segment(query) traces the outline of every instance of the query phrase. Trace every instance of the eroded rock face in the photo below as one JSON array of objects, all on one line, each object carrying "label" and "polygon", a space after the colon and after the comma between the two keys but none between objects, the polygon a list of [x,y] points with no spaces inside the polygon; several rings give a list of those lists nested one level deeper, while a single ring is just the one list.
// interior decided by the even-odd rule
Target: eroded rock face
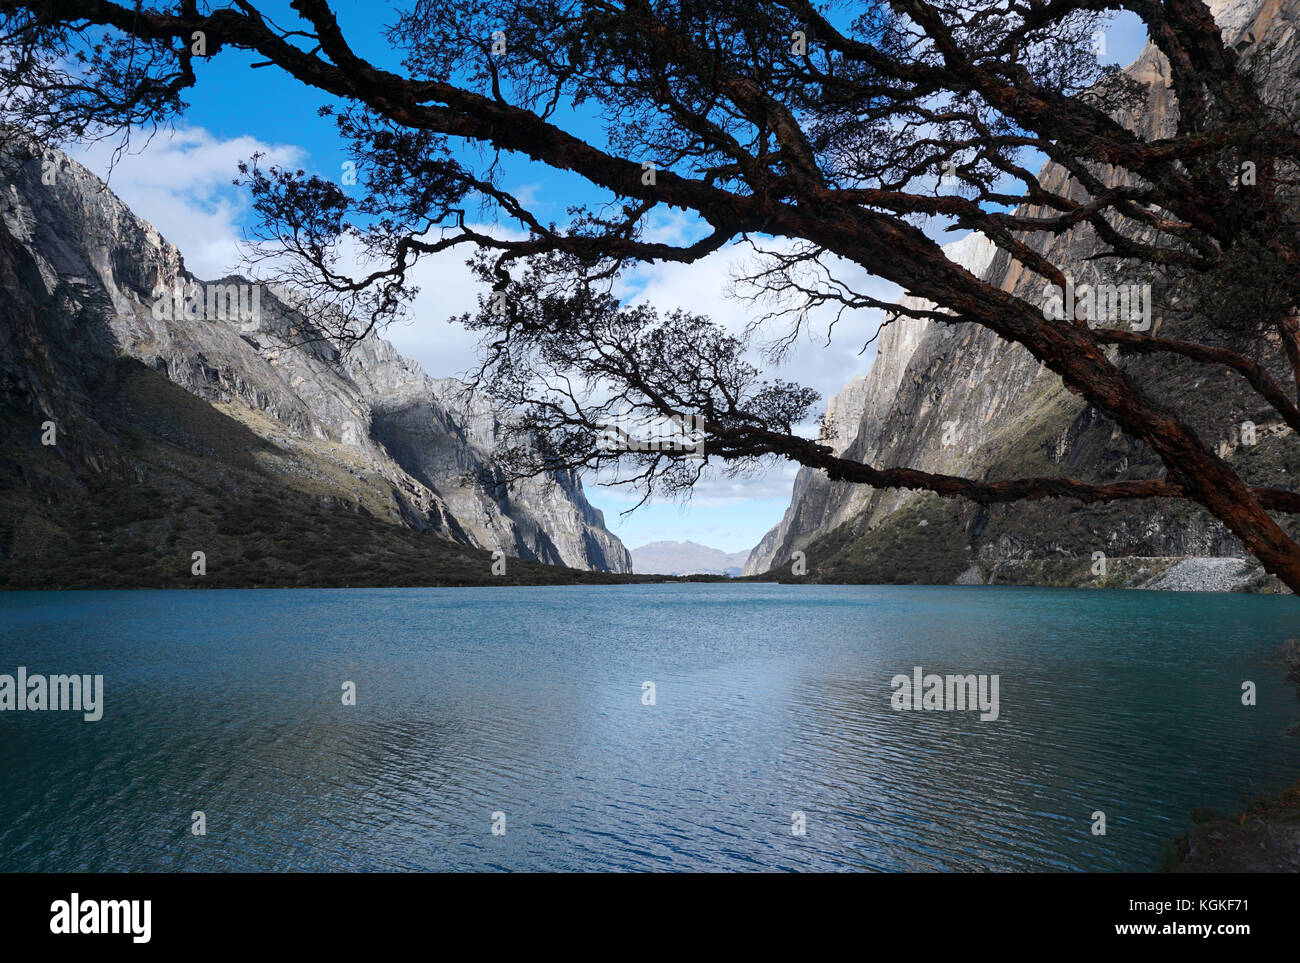
[{"label": "eroded rock face", "polygon": [[[854,377],[827,405],[826,423],[832,427],[822,438],[839,455],[877,464],[888,441],[884,434],[889,414],[897,410],[900,393],[911,362],[934,325],[929,320],[900,316],[890,321],[881,332],[876,359],[867,374]],[[743,574],[760,574],[866,510],[873,490],[865,486],[830,482],[823,473],[804,468],[796,475],[790,507],[781,521],[751,552]],[[943,247],[947,257],[979,276],[986,271],[996,249],[984,236],[973,233]],[[907,297],[902,304],[922,310],[934,307],[928,301]]]},{"label": "eroded rock face", "polygon": [[[884,329],[876,358],[864,381],[857,377],[828,406],[838,425],[831,442],[846,456],[881,466],[902,466],[979,478],[1062,475],[1102,481],[1159,475],[1162,467],[1146,447],[1119,433],[1107,419],[1064,389],[1058,378],[1022,349],[977,326],[896,320]],[[1184,557],[1237,556],[1242,546],[1217,521],[1198,509],[1158,502],[1090,508],[1063,502],[984,508],[952,501],[943,505],[963,543],[955,552],[939,552],[928,581],[1034,581],[1042,568],[1020,562],[1088,558],[1094,550],[1113,555]],[[935,496],[829,482],[824,475],[804,469],[798,474],[786,515],[752,552],[745,574],[757,574],[786,565],[794,551],[806,551],[810,570],[829,559],[834,571],[828,576],[888,580],[888,561],[847,573],[843,555],[880,556],[884,545],[921,555],[932,551],[936,527],[917,528],[913,515]],[[1277,44],[1265,80],[1266,94],[1277,103],[1289,101],[1300,56],[1298,0],[1218,0],[1210,5],[1231,46],[1244,54],[1264,40]],[[1146,385],[1158,381],[1163,399],[1207,438],[1234,439],[1234,424],[1261,416],[1238,384],[1228,381],[1214,404],[1189,408],[1188,399],[1204,398],[1205,368],[1165,363],[1161,372],[1151,360],[1115,359]],[[1163,57],[1149,45],[1127,71],[1149,87],[1145,104],[1120,120],[1149,139],[1170,133],[1174,107]],[[977,234],[944,247],[948,256],[985,280],[1032,300],[1040,295],[1019,266]],[[1085,280],[1087,257],[1101,247],[1090,227],[1035,242],[1057,265]],[[1050,163],[1039,177],[1054,191],[1067,186],[1064,172]],[[851,443],[838,423],[856,406],[860,417]],[[1294,442],[1285,426],[1268,426],[1269,445]]]},{"label": "eroded rock face", "polygon": [[[80,338],[106,333],[107,350],[135,358],[271,442],[278,453],[259,455],[286,482],[327,499],[348,501],[385,520],[507,555],[589,570],[631,572],[630,555],[585,498],[579,478],[568,474],[507,483],[491,459],[500,416],[478,398],[462,398],[459,383],[432,378],[383,339],[371,336],[345,354],[328,341],[316,340],[286,297],[237,276],[201,283],[185,270],[181,253],[126,207],[93,174],[58,151],[47,151],[24,161],[6,163],[0,185],[0,215],[7,230],[30,255],[59,311],[44,322],[64,352],[81,352]],[[172,299],[159,306],[157,293],[192,290],[196,282],[207,295],[218,285],[226,290],[195,317]]]}]

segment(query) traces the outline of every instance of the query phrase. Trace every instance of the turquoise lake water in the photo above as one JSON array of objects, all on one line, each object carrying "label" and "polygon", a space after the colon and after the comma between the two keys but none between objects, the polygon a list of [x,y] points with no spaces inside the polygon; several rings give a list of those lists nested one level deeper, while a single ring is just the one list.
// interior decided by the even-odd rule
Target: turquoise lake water
[{"label": "turquoise lake water", "polygon": [[[0,672],[102,674],[103,719],[87,723],[78,712],[0,711],[0,871],[179,870],[1149,870],[1199,806],[1231,810],[1300,778],[1300,739],[1282,736],[1300,709],[1275,652],[1286,638],[1300,635],[1300,601],[1292,597],[968,587],[696,585],[537,588],[0,593]],[[998,675],[998,719],[970,711],[895,711],[890,680],[919,666],[925,673]],[[1241,705],[1244,680],[1257,684],[1257,706]],[[343,705],[343,683],[355,684],[357,705]],[[204,813],[206,836],[191,833],[194,812]],[[1092,833],[1096,811],[1106,813],[1106,835]]]}]

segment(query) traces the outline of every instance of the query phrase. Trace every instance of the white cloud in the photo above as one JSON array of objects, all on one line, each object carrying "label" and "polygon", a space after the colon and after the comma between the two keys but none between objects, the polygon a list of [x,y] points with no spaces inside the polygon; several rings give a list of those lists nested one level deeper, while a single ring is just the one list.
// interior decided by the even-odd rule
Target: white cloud
[{"label": "white cloud", "polygon": [[[680,503],[689,507],[710,508],[754,500],[785,499],[789,497],[798,466],[790,461],[773,461],[766,471],[749,476],[729,478],[720,471],[706,470],[706,474],[693,488],[689,498]],[[602,485],[602,489],[608,502],[619,504],[619,511],[634,504],[641,498],[640,492],[628,486]],[[678,505],[677,499],[656,499],[655,504]]]},{"label": "white cloud", "polygon": [[239,225],[247,209],[247,194],[233,185],[238,163],[258,152],[266,154],[266,164],[301,165],[306,152],[296,146],[267,144],[249,136],[221,140],[202,128],[182,128],[170,133],[159,133],[146,143],[139,140],[112,165],[113,142],[99,142],[68,151],[75,159],[108,181],[111,189],[139,216],[157,227],[164,237],[181,251],[187,268],[200,278],[217,278],[237,268],[240,260],[238,242],[243,238]]},{"label": "white cloud", "polygon": [[[425,257],[408,275],[421,290],[410,306],[409,318],[391,325],[382,333],[400,352],[418,361],[428,374],[437,377],[463,376],[473,372],[478,362],[478,335],[448,319],[477,310],[477,299],[484,289],[466,263],[473,251],[466,247]],[[476,231],[498,237],[504,236],[506,232],[492,226],[472,225]]]},{"label": "white cloud", "polygon": [[[779,366],[768,364],[758,351],[764,344],[786,335],[790,323],[779,319],[765,323],[754,338],[751,360],[768,377],[777,377],[814,388],[826,399],[840,390],[853,376],[867,372],[874,357],[874,344],[862,350],[879,328],[881,313],[875,310],[846,311],[831,329],[836,309],[826,306],[811,312],[808,325]],[[770,309],[732,296],[732,280],[753,263],[754,252],[746,245],[734,244],[691,264],[668,262],[639,265],[630,272],[620,293],[631,303],[651,303],[661,310],[680,308],[708,316],[727,330],[740,336],[749,324]],[[860,290],[883,300],[894,300],[901,294],[896,285],[867,276],[861,268],[839,261],[836,273]],[[788,249],[788,245],[769,242],[767,247]]]}]

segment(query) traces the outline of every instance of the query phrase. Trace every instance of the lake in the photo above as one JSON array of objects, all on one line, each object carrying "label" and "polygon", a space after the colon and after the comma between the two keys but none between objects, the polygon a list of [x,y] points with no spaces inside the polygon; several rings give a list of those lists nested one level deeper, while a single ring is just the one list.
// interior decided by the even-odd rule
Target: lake
[{"label": "lake", "polygon": [[[0,711],[0,871],[281,870],[879,870],[884,871],[1151,870],[1197,806],[1229,811],[1293,783],[1300,772],[1300,739],[1282,736],[1300,709],[1275,652],[1286,637],[1300,635],[1300,601],[1292,597],[1009,588],[687,584],[534,588],[0,593],[0,673],[103,675],[102,719],[88,723],[78,711]],[[997,676],[997,719],[966,709],[895,710],[896,680],[920,667],[925,674]],[[1256,706],[1242,705],[1243,680],[1256,684]],[[1094,834],[1095,812],[1105,813],[1105,835]],[[345,682],[355,686],[355,705],[345,705]]]}]

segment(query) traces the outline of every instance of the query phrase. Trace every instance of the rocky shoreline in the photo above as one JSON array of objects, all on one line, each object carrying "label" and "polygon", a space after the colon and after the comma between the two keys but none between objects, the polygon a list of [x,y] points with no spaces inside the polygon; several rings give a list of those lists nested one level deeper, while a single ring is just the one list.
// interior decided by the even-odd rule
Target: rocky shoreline
[{"label": "rocky shoreline", "polygon": [[1010,560],[983,565],[973,564],[955,580],[953,584],[1009,584],[1088,588],[1092,587],[1185,592],[1231,592],[1291,594],[1285,585],[1265,571],[1257,560],[1243,556],[1129,556],[1108,559],[1104,577],[1093,573],[1094,565],[1089,559],[1059,560]]},{"label": "rocky shoreline", "polygon": [[[1165,870],[1174,873],[1300,872],[1300,781],[1277,796],[1259,801],[1242,812],[1228,818],[1213,814],[1194,812],[1195,825],[1176,840]],[[1287,679],[1298,687],[1296,698],[1300,698],[1300,637],[1285,642],[1279,653],[1288,673]],[[1300,738],[1300,721],[1286,730],[1286,737]]]}]

